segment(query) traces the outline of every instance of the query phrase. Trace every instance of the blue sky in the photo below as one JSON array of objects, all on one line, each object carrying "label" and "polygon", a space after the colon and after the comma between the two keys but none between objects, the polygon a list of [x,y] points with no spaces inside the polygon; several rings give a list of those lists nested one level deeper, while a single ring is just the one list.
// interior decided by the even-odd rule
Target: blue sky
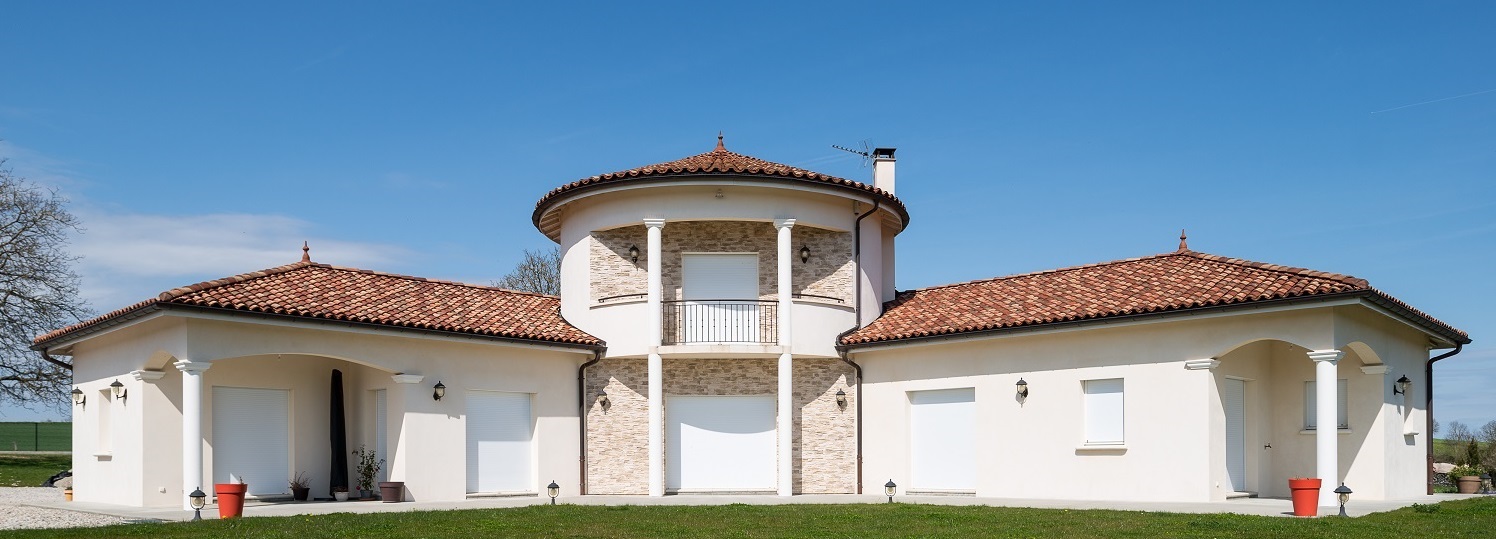
[{"label": "blue sky", "polygon": [[[1438,419],[1477,425],[1496,418],[1496,319],[1489,306],[1496,295],[1496,31],[1496,5],[1488,2],[1012,3],[414,3],[26,3],[9,3],[0,40],[0,153],[19,174],[63,191],[87,229],[72,244],[92,307],[104,312],[180,285],[292,262],[306,238],[317,261],[484,284],[510,270],[523,251],[551,245],[528,222],[534,202],[547,190],[574,179],[708,151],[721,129],[731,150],[854,179],[868,179],[871,171],[829,145],[899,147],[899,195],[911,208],[912,225],[899,239],[898,288],[905,289],[1171,251],[1182,227],[1198,251],[1352,274],[1471,333],[1476,343],[1438,367]],[[7,409],[4,419],[36,417],[31,411]]]}]

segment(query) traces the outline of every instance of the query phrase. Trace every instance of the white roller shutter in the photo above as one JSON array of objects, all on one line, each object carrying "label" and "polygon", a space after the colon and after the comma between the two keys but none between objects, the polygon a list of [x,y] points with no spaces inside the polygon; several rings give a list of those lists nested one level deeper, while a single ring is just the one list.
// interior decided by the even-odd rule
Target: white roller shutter
[{"label": "white roller shutter", "polygon": [[666,401],[667,474],[666,485],[668,489],[691,490],[774,490],[777,482],[776,404],[773,396],[671,396]]},{"label": "white roller shutter", "polygon": [[911,490],[976,492],[976,445],[975,441],[976,411],[974,388],[910,392]]},{"label": "white roller shutter", "polygon": [[1085,444],[1122,444],[1125,440],[1125,406],[1124,385],[1122,379],[1084,380],[1084,400]]},{"label": "white roller shutter", "polygon": [[532,455],[532,418],[529,394],[482,391],[468,391],[467,396],[466,436],[467,448],[467,492],[531,492],[537,489],[531,473]]},{"label": "white roller shutter", "polygon": [[756,254],[714,254],[686,254],[682,256],[682,297],[686,302],[682,314],[680,342],[760,342],[764,337],[760,331],[760,312],[757,305],[751,302],[758,299],[758,262]]},{"label": "white roller shutter", "polygon": [[243,478],[249,495],[273,495],[289,493],[289,390],[259,389],[214,386],[213,391],[212,435],[213,451],[213,483],[231,483],[230,474]]},{"label": "white roller shutter", "polygon": [[381,468],[376,480],[381,481],[387,480],[390,464],[388,456],[387,435],[387,390],[374,390],[375,412],[374,426],[375,440],[374,449],[378,459],[383,460],[385,463]]},{"label": "white roller shutter", "polygon": [[1245,454],[1244,385],[1243,380],[1227,378],[1222,389],[1222,396],[1225,413],[1226,456],[1227,470],[1233,492],[1246,492]]},{"label": "white roller shutter", "polygon": [[[1316,384],[1313,380],[1305,383],[1305,395],[1304,422],[1306,429],[1313,430],[1317,428],[1317,395]],[[1337,414],[1338,428],[1344,429],[1348,427],[1347,406],[1348,402],[1347,379],[1338,379],[1337,384]]]}]

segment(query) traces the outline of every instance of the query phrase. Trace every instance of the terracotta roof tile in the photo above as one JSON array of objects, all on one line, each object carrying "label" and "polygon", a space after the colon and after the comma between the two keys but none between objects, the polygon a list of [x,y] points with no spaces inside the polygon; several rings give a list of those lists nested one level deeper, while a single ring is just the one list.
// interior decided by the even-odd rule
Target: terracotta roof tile
[{"label": "terracotta roof tile", "polygon": [[1467,335],[1371,287],[1367,281],[1350,276],[1179,250],[1173,253],[929,288],[899,293],[875,322],[843,338],[842,344],[852,345],[1153,313],[1281,299],[1360,292],[1379,302],[1386,302],[1426,322],[1433,330],[1469,342]]},{"label": "terracotta roof tile", "polygon": [[36,346],[138,313],[151,306],[168,307],[180,305],[316,319],[355,322],[416,329],[599,347],[603,342],[566,322],[559,314],[559,297],[340,267],[303,261],[298,263],[172,289],[154,298],[35,338]]},{"label": "terracotta roof tile", "polygon": [[532,219],[538,226],[543,215],[562,195],[589,188],[624,181],[652,178],[709,175],[726,175],[755,176],[812,181],[863,191],[876,196],[899,213],[906,225],[910,217],[904,204],[892,194],[868,184],[760,159],[726,150],[719,137],[718,144],[714,150],[672,161],[593,176],[572,182],[551,190],[538,201]]}]

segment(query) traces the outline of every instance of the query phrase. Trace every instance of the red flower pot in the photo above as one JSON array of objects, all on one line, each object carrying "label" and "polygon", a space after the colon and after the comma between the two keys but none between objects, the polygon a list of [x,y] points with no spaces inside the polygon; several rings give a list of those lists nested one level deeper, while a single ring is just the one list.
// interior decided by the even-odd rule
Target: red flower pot
[{"label": "red flower pot", "polygon": [[247,491],[247,484],[243,483],[214,484],[215,494],[221,519],[242,517],[244,498]]},{"label": "red flower pot", "polygon": [[1305,516],[1310,517],[1317,516],[1319,493],[1322,480],[1318,478],[1289,478],[1294,516]]}]

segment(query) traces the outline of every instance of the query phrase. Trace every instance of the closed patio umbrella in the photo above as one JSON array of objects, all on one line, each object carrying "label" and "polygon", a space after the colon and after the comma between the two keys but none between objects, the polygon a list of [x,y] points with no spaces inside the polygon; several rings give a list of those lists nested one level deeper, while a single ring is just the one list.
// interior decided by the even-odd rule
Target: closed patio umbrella
[{"label": "closed patio umbrella", "polygon": [[334,487],[348,487],[348,454],[346,442],[346,428],[344,408],[342,373],[335,368],[332,372],[330,393],[331,403],[329,420],[331,451],[331,471],[329,484],[330,490]]}]

